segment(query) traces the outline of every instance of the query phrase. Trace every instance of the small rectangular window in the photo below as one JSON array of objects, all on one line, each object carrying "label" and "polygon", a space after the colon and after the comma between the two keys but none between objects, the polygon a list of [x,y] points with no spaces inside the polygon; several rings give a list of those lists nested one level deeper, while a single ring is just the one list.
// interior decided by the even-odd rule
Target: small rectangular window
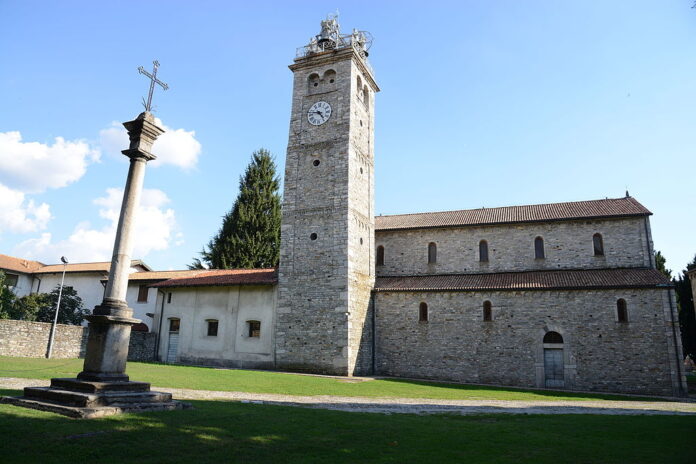
[{"label": "small rectangular window", "polygon": [[139,287],[137,302],[142,303],[146,303],[148,299],[148,286],[145,284],[141,284]]},{"label": "small rectangular window", "polygon": [[207,320],[207,335],[210,336],[217,336],[218,334],[218,320]]},{"label": "small rectangular window", "polygon": [[180,320],[178,319],[170,319],[169,322],[169,331],[172,332],[179,332],[180,326]]},{"label": "small rectangular window", "polygon": [[172,297],[172,293],[170,291],[167,296],[167,304],[171,304]]},{"label": "small rectangular window", "polygon": [[18,275],[14,274],[9,274],[8,272],[5,277],[5,282],[6,286],[11,287],[16,287],[18,282]]},{"label": "small rectangular window", "polygon": [[248,321],[248,336],[254,338],[259,338],[260,336],[260,331],[261,325],[260,321]]}]

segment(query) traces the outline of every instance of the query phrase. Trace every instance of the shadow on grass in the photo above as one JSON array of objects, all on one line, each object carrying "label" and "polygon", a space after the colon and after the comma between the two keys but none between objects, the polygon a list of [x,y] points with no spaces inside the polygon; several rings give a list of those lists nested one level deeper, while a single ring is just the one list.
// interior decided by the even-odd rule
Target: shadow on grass
[{"label": "shadow on grass", "polygon": [[[555,463],[572,462],[635,463],[692,462],[692,450],[682,444],[690,442],[696,423],[696,417],[671,416],[521,415],[439,415],[431,416],[354,413],[233,402],[191,401],[195,409],[191,410],[122,415],[90,420],[70,419],[59,415],[0,404],[0,451],[3,463],[54,462],[146,463],[213,462],[437,462]],[[19,395],[18,390],[1,390],[2,395]]]},{"label": "shadow on grass", "polygon": [[[591,400],[596,399],[601,400],[624,401],[656,401],[656,397],[626,395],[606,393],[597,393],[575,392],[561,389],[555,390],[545,390],[517,387],[495,386],[472,384],[463,384],[442,382],[425,380],[405,379],[388,377],[377,377],[380,381],[393,383],[427,387],[434,390],[440,389],[445,390],[458,390],[470,392],[474,391],[487,392],[504,392],[513,395],[523,393],[533,394],[542,397],[547,397],[550,399],[558,399],[559,396],[569,398],[586,399]],[[675,399],[667,399],[659,398],[658,401],[679,401]]]}]

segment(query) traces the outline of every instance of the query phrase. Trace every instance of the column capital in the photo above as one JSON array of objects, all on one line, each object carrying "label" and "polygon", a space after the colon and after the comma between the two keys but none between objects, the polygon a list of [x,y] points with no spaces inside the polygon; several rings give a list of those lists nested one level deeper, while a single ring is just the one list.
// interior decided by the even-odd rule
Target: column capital
[{"label": "column capital", "polygon": [[121,151],[122,153],[132,159],[142,158],[148,161],[156,159],[155,155],[151,153],[153,143],[159,136],[165,132],[164,129],[156,125],[154,117],[150,112],[143,112],[134,120],[122,123],[128,132],[130,143],[129,149]]}]

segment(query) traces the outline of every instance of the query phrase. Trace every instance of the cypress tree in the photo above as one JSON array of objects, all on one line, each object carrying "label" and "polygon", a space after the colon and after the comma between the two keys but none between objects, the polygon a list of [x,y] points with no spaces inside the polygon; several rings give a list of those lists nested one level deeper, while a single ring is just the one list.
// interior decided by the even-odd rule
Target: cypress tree
[{"label": "cypress tree", "polygon": [[690,279],[686,272],[696,269],[696,255],[690,264],[687,265],[687,269],[683,270],[681,274],[678,278],[673,280],[679,313],[679,319],[684,356],[690,355],[692,359],[696,359],[696,314]]},{"label": "cypress tree", "polygon": [[202,258],[195,258],[189,269],[202,268],[203,262],[211,268],[221,269],[240,268],[267,268],[277,266],[279,259],[281,214],[279,188],[280,183],[276,173],[276,166],[273,158],[267,150],[261,149],[252,153],[252,158],[244,174],[240,179],[239,194],[231,210],[225,214],[221,228],[200,254]]}]

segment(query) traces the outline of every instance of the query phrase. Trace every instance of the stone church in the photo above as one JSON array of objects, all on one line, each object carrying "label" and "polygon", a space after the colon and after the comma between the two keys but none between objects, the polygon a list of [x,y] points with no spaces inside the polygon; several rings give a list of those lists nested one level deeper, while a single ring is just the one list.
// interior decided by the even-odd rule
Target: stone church
[{"label": "stone church", "polygon": [[370,35],[359,31],[342,35],[334,18],[322,22],[321,33],[299,50],[292,66],[294,84],[284,183],[280,264],[278,269],[212,271],[156,283],[158,296],[154,327],[159,333],[158,352],[161,360],[216,365],[269,368],[351,376],[368,374],[524,387],[541,387],[681,396],[686,390],[674,293],[669,281],[655,269],[648,209],[631,197],[576,202],[374,217],[374,134],[375,96],[379,89],[368,59]]}]

